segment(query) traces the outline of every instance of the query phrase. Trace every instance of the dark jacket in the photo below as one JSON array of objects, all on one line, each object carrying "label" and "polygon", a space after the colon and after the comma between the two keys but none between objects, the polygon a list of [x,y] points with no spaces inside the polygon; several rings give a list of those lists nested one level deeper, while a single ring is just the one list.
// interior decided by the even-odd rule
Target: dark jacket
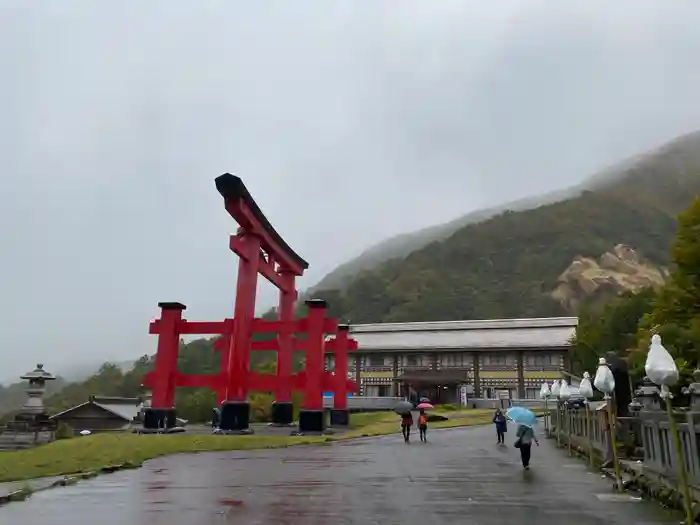
[{"label": "dark jacket", "polygon": [[503,432],[507,432],[507,421],[505,416],[501,413],[496,413],[493,418],[493,422],[496,426],[499,431]]}]

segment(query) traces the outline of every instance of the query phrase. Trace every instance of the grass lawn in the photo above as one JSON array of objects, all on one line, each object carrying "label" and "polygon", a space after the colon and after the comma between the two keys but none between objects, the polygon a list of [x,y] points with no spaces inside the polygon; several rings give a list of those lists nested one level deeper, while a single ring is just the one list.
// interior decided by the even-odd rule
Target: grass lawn
[{"label": "grass lawn", "polygon": [[161,456],[179,453],[211,451],[275,448],[297,445],[323,443],[328,438],[321,436],[229,436],[174,434],[168,435],[140,435],[128,433],[105,433],[56,441],[52,443],[27,450],[7,452],[0,452],[0,482],[96,471],[106,467],[127,464],[138,466],[144,461]]},{"label": "grass lawn", "polygon": [[[399,432],[399,418],[395,413],[381,412],[377,413],[361,413],[351,415],[351,429],[342,435],[334,436],[225,436],[184,434],[162,435],[140,435],[123,433],[101,434],[62,440],[32,449],[14,452],[0,452],[0,482],[98,471],[103,468],[127,464],[136,467],[146,460],[169,454],[214,451],[277,448],[298,445],[322,444],[334,441],[354,438],[385,435]],[[491,423],[492,410],[473,410],[436,412],[450,417],[448,421],[431,423],[430,428],[444,428]]]}]

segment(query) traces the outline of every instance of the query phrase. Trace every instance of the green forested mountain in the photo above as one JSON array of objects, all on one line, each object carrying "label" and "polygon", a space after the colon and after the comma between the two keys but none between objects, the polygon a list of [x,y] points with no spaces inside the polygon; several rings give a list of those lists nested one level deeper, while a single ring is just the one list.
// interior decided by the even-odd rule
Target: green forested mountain
[{"label": "green forested mountain", "polygon": [[360,274],[341,289],[319,290],[313,295],[331,300],[333,313],[356,323],[542,316],[570,314],[551,294],[561,273],[578,257],[597,258],[619,244],[628,245],[653,265],[668,266],[669,244],[675,231],[676,217],[700,191],[700,133],[684,137],[626,163],[621,171],[608,171],[604,177],[591,178],[594,189],[584,191],[576,197],[524,211],[507,211],[481,222],[462,227],[445,239],[436,241],[403,257],[394,258]]},{"label": "green forested mountain", "polygon": [[580,194],[586,186],[577,186],[535,197],[522,199],[492,208],[477,210],[450,222],[429,227],[413,232],[398,235],[383,241],[367,249],[357,257],[339,266],[332,271],[308,291],[307,296],[311,295],[318,290],[343,289],[349,285],[355,277],[364,271],[374,269],[382,263],[395,258],[402,258],[414,251],[424,247],[430,243],[446,239],[456,231],[467,225],[483,221],[508,210],[513,211],[527,210],[547,203],[556,202]]},{"label": "green forested mountain", "polygon": [[371,247],[357,257],[339,266],[309,290],[309,296],[320,290],[344,290],[360,274],[377,268],[383,263],[396,258],[402,259],[434,242],[443,242],[465,226],[482,222],[509,210],[518,212],[577,197],[586,191],[600,191],[629,179],[631,184],[635,184],[632,179],[638,178],[648,189],[647,193],[653,195],[653,189],[660,189],[664,200],[670,198],[674,205],[667,210],[675,214],[688,202],[688,196],[680,194],[673,186],[666,188],[662,180],[652,180],[661,177],[685,177],[700,172],[700,131],[677,138],[653,151],[643,153],[595,174],[577,186],[539,196],[522,199],[493,208],[472,212],[453,221],[390,238]]}]

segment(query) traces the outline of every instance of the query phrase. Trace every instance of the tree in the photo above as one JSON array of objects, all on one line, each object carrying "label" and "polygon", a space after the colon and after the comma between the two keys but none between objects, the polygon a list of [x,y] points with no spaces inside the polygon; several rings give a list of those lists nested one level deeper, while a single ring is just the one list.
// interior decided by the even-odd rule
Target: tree
[{"label": "tree", "polygon": [[584,371],[594,374],[598,364],[598,359],[609,351],[615,351],[622,357],[626,356],[629,349],[636,347],[639,323],[646,313],[652,312],[655,296],[655,290],[648,288],[637,292],[626,292],[618,296],[601,306],[594,303],[589,303],[584,305],[579,315],[579,321],[570,352],[574,372],[580,374]]},{"label": "tree", "polygon": [[700,365],[700,197],[697,197],[688,209],[679,216],[677,230],[672,246],[671,253],[673,269],[665,286],[659,291],[653,310],[645,316],[640,324],[637,349],[631,359],[639,366],[643,366],[651,336],[655,333],[661,335],[663,343],[675,359],[682,376],[687,380],[696,366]]}]

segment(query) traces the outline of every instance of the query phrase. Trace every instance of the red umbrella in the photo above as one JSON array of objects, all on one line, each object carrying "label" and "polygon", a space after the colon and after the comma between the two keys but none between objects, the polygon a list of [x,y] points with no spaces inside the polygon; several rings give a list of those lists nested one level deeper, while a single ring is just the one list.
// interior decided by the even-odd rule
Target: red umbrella
[{"label": "red umbrella", "polygon": [[433,409],[434,407],[432,404],[425,402],[418,404],[417,407],[419,409]]}]

